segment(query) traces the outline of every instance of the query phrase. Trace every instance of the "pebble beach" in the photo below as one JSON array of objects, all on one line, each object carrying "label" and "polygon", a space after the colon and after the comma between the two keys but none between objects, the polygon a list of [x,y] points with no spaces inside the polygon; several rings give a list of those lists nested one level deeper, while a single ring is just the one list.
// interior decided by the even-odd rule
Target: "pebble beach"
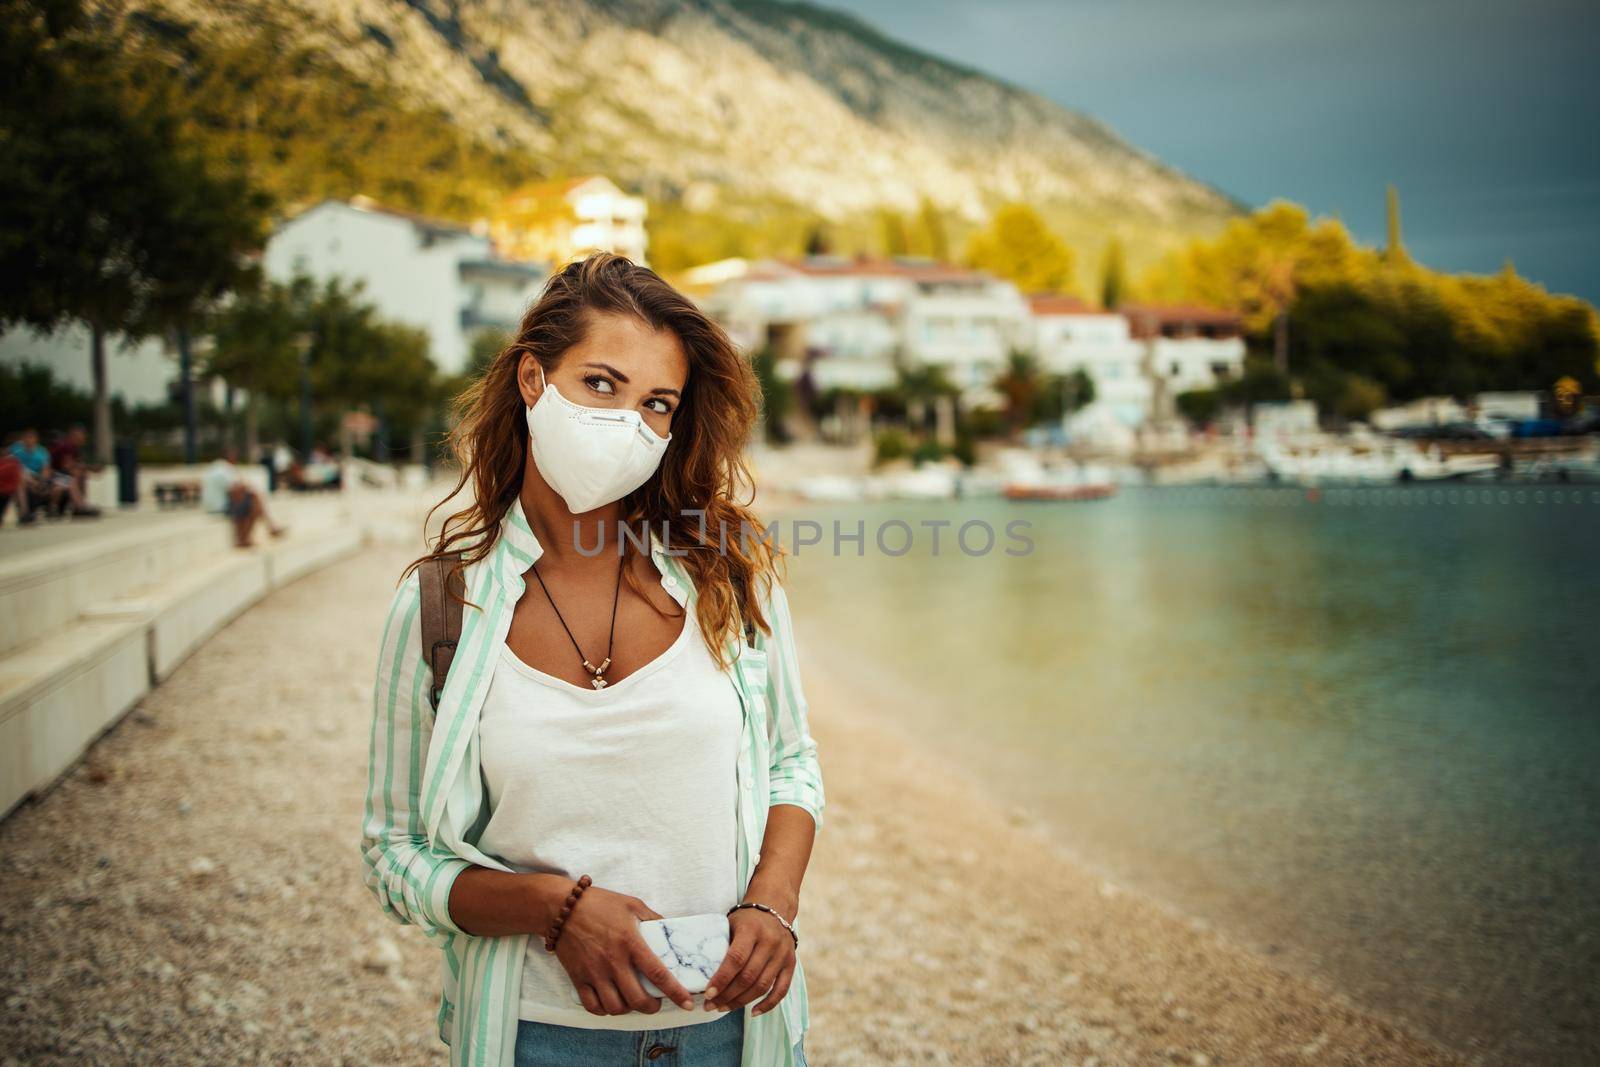
[{"label": "pebble beach", "polygon": [[[408,552],[375,548],[273,594],[218,634],[89,751],[55,789],[17,809],[0,827],[1,1064],[444,1064],[448,1057],[434,1030],[440,954],[420,933],[387,919],[362,883],[358,825],[364,795],[373,664],[384,610]],[[1467,1062],[1149,899],[1116,886],[1057,850],[1027,813],[1000,805],[959,767],[920,749],[885,717],[854,704],[844,684],[815,671],[804,676],[829,804],[802,897],[802,940],[813,1003],[807,1053],[814,1065],[1453,1064]]]}]

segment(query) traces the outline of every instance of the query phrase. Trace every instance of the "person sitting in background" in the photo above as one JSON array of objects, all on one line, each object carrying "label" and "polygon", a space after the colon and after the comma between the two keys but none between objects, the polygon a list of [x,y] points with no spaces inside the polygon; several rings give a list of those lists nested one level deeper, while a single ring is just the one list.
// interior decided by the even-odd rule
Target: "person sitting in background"
[{"label": "person sitting in background", "polygon": [[274,524],[268,515],[260,493],[240,477],[236,464],[237,450],[230,447],[209,466],[202,479],[201,503],[204,510],[225,515],[233,522],[236,548],[251,548],[253,528],[258,520],[265,521],[273,538],[281,538],[287,531],[287,527]]},{"label": "person sitting in background", "polygon": [[286,479],[290,487],[298,491],[311,491],[341,488],[341,466],[322,443],[318,441],[309,453],[305,462],[293,461],[288,470]]},{"label": "person sitting in background", "polygon": [[74,505],[74,515],[94,517],[100,515],[100,510],[87,504],[88,492],[88,475],[101,469],[100,465],[90,465],[83,460],[83,451],[88,437],[86,428],[79,422],[56,437],[49,450],[50,461],[57,483],[68,490]]},{"label": "person sitting in background", "polygon": [[36,508],[43,506],[51,513],[60,514],[69,497],[67,489],[54,480],[48,452],[40,442],[36,428],[24,428],[6,451],[22,465],[23,491],[27,507],[23,514],[33,516]]},{"label": "person sitting in background", "polygon": [[37,512],[30,507],[26,486],[25,468],[19,458],[10,451],[8,438],[6,450],[0,452],[0,524],[3,524],[5,514],[11,504],[16,503],[19,525],[27,525],[37,520]]},{"label": "person sitting in background", "polygon": [[322,441],[314,445],[306,465],[305,478],[312,487],[330,489],[339,487],[342,475],[340,464]]}]

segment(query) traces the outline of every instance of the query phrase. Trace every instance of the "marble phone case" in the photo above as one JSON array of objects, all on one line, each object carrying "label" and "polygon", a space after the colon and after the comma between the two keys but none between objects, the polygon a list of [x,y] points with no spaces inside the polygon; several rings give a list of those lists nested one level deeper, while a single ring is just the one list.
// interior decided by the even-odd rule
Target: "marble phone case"
[{"label": "marble phone case", "polygon": [[[730,927],[727,915],[719,912],[641,921],[640,931],[646,942],[679,982],[692,994],[703,993],[711,977],[721,965],[730,944]],[[660,997],[666,996],[656,985],[636,969],[643,988],[650,995]]]}]

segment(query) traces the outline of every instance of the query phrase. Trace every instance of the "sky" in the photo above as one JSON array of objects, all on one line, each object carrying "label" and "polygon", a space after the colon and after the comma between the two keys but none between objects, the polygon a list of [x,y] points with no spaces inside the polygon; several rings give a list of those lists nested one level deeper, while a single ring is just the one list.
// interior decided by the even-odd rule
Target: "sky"
[{"label": "sky", "polygon": [[1342,220],[1361,241],[1383,243],[1385,187],[1392,182],[1400,194],[1405,245],[1415,258],[1437,269],[1489,273],[1511,260],[1520,273],[1556,291],[1600,299],[1600,3],[1543,0],[1053,0],[817,0],[825,6],[850,11],[893,38],[993,75],[1107,123],[1125,139],[1252,207],[1283,197]]}]

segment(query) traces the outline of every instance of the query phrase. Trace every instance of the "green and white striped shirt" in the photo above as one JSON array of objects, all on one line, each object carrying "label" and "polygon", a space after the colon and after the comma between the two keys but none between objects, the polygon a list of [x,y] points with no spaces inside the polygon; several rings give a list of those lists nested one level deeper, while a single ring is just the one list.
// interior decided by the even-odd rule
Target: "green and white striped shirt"
[{"label": "green and white striped shirt", "polygon": [[[428,703],[431,669],[421,653],[418,575],[414,570],[399,587],[388,611],[377,668],[366,805],[361,831],[366,884],[394,920],[419,927],[441,947],[443,988],[437,1021],[439,1036],[450,1047],[450,1067],[513,1067],[523,959],[531,934],[479,938],[462,930],[449,916],[448,900],[454,879],[471,865],[511,871],[503,861],[476,848],[490,811],[480,768],[478,719],[498,649],[504,642],[529,569],[543,552],[517,499],[502,521],[499,538],[487,558],[465,569],[467,607],[458,647],[435,713]],[[758,862],[770,805],[791,803],[809,812],[820,832],[825,801],[816,743],[810,735],[786,595],[776,581],[764,610],[773,632],[747,645],[741,632],[728,643],[729,677],[743,708],[737,769],[738,873],[741,896]],[[804,966],[798,960],[789,990],[775,1010],[753,1017],[746,1011],[741,1067],[795,1067],[793,1048],[810,1025]],[[672,548],[651,533],[651,553],[665,589],[692,612],[696,590]]]}]

